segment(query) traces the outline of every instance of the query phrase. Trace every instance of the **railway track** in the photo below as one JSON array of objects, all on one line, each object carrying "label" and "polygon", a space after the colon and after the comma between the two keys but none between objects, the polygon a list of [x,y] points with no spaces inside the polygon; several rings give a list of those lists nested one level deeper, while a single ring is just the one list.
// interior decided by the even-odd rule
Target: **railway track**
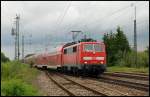
[{"label": "railway track", "polygon": [[[107,95],[102,93],[96,90],[90,88],[80,83],[79,83],[67,78],[67,77],[61,75],[61,76],[57,74],[51,73],[50,73],[47,71],[46,70],[46,75],[59,87],[63,90],[70,96],[83,96],[87,95],[88,96],[90,95],[94,96],[92,95],[97,96],[109,96]],[[62,80],[57,80],[60,78]]]},{"label": "railway track", "polygon": [[[123,87],[125,85],[117,85],[117,86],[111,83],[111,84],[103,82],[104,81],[100,81],[96,78],[82,77],[84,78],[80,77],[77,77],[69,75],[63,75],[69,77],[69,79],[76,80],[77,81],[81,81],[81,83],[96,89],[101,91],[101,89],[105,90],[102,92],[106,94],[109,96],[129,96],[133,95],[131,96],[138,95],[139,95],[140,92],[140,94],[145,93],[147,94],[142,94],[145,95],[149,95],[147,93],[149,92],[144,91],[136,90],[138,93],[137,95],[135,92],[134,93],[128,92],[126,92],[127,90],[127,88],[130,90],[134,90],[136,88],[130,89],[132,88],[125,87]],[[119,88],[121,88],[122,86],[122,88],[120,92]],[[116,89],[117,87],[118,89]],[[103,85],[104,84],[106,85]],[[113,85],[115,86],[112,86]],[[125,88],[125,91],[124,90]]]},{"label": "railway track", "polygon": [[[142,74],[128,73],[124,73],[120,72],[112,73],[105,72],[101,77],[99,80],[100,81],[112,84],[122,85],[127,87],[136,89],[144,91],[149,91],[149,76],[147,75]],[[147,84],[144,83],[144,84],[140,82],[146,82]],[[136,82],[139,81],[138,83]]]},{"label": "railway track", "polygon": [[[101,79],[98,79],[98,80],[98,81],[105,82],[106,83],[115,84],[128,87],[131,88],[137,89],[143,91],[147,91],[148,93],[149,89],[149,85],[145,84],[137,83],[126,81],[113,78],[105,77],[101,77]],[[96,81],[97,79],[95,79]]]},{"label": "railway track", "polygon": [[128,73],[122,73],[118,72],[114,73],[109,73],[107,72],[102,75],[105,75],[113,76],[122,77],[134,79],[143,80],[149,80],[149,76],[147,75],[142,74]]},{"label": "railway track", "polygon": [[[131,88],[143,91],[148,92],[149,90],[149,84],[138,83],[124,80],[119,79],[115,78],[115,76],[112,74],[107,74],[109,75],[105,74],[99,78],[97,78],[85,77],[85,79],[92,79],[93,80],[102,82],[112,84],[123,86],[130,88]],[[138,78],[136,76],[135,78],[133,77],[134,78],[126,77],[126,75],[125,78],[133,79],[137,79]],[[124,76],[122,75],[118,77],[122,77],[123,79]],[[150,80],[144,79],[144,82],[145,80],[149,81]],[[139,79],[137,80],[143,80],[143,79]],[[112,78],[113,76],[114,78]],[[109,77],[110,76],[112,77]]]},{"label": "railway track", "polygon": [[[46,74],[52,81],[53,82],[66,93],[70,96],[109,96],[113,95],[122,96],[129,96],[133,93],[131,93],[125,92],[123,88],[121,91],[117,89],[115,89],[116,85],[115,87],[116,84],[118,88],[120,87],[124,88],[126,87],[126,89],[128,88],[132,90],[136,89],[137,92],[141,94],[144,93],[148,93],[149,91],[149,85],[145,85],[141,84],[133,83],[126,81],[121,81],[117,79],[113,79],[105,77],[98,78],[84,77],[76,77],[74,76],[61,74],[57,72],[50,72],[46,71]],[[101,82],[101,84],[105,83],[107,85],[100,85]],[[115,86],[111,88],[111,85],[113,85]],[[136,95],[136,93],[134,93],[132,94],[135,95]],[[121,87],[124,86],[126,86],[125,87]],[[108,88],[107,86],[108,83]],[[146,95],[148,94],[143,94]]]},{"label": "railway track", "polygon": [[149,74],[141,73],[133,73],[121,72],[116,72],[114,73],[119,73],[123,74],[121,73],[126,74],[138,75],[145,76],[149,76]]},{"label": "railway track", "polygon": [[[106,82],[108,83],[121,85],[131,88],[133,88],[144,91],[149,91],[149,76],[144,74],[127,73],[118,72],[114,73],[107,73],[107,72],[103,74],[103,77],[102,75],[100,80],[99,78],[99,81]],[[140,83],[138,82],[139,83],[136,82],[137,80],[142,82],[143,81],[144,81],[148,84],[143,83],[145,84],[142,83]],[[124,79],[125,79],[126,78],[129,80],[131,81],[121,80]],[[134,82],[131,82],[132,79]]]}]

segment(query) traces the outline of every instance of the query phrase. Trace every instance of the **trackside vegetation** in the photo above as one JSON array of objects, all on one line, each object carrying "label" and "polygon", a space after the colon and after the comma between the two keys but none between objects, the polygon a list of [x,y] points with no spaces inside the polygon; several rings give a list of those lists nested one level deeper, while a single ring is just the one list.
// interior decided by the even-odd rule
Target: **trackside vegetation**
[{"label": "trackside vegetation", "polygon": [[5,62],[9,61],[9,58],[8,58],[4,55],[5,54],[1,52],[1,62]]},{"label": "trackside vegetation", "polygon": [[[103,37],[103,40],[106,46],[107,60],[107,71],[110,72],[135,72],[140,73],[138,72],[145,73],[149,74],[149,47],[145,48],[145,51],[138,52],[137,55],[137,64],[135,64],[135,53],[133,49],[133,48],[130,47],[129,44],[128,40],[123,31],[120,27],[118,27],[115,32],[106,33]],[[18,61],[10,61],[9,57],[8,59],[1,51],[1,96],[37,96],[42,94],[38,91],[37,87],[32,84],[33,81],[39,73],[37,69],[33,68],[32,68],[27,64],[22,63]],[[90,39],[89,41],[96,41],[91,39]],[[85,40],[81,40],[82,43]]]},{"label": "trackside vegetation", "polygon": [[[142,70],[147,70],[144,72],[148,72],[149,64],[149,47],[145,48],[145,51],[137,52],[137,64],[135,64],[135,53],[133,49],[133,48],[130,47],[129,44],[128,40],[122,29],[119,26],[116,30],[116,32],[105,33],[103,37],[103,40],[106,46],[107,60],[108,71],[119,71],[117,70],[121,71],[121,70],[125,71],[125,70],[130,72],[130,70],[133,71],[141,71],[142,73]],[[125,69],[122,69],[123,68]]]},{"label": "trackside vegetation", "polygon": [[107,67],[107,71],[110,72],[122,72],[135,73],[140,73],[149,74],[149,68],[144,67],[138,68],[132,67],[118,66],[109,66],[111,67]]},{"label": "trackside vegetation", "polygon": [[1,96],[38,96],[39,94],[38,90],[37,89],[32,83],[32,82],[36,77],[38,75],[38,71],[36,69],[32,68],[30,68],[30,66],[17,61],[12,61],[2,62],[2,59],[1,62]]}]

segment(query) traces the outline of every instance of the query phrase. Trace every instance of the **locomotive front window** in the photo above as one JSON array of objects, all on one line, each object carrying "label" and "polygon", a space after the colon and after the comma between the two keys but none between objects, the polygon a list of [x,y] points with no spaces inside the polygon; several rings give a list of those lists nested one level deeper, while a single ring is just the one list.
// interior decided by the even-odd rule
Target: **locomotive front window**
[{"label": "locomotive front window", "polygon": [[102,46],[101,48],[100,44],[94,44],[94,48],[96,52],[102,51]]},{"label": "locomotive front window", "polygon": [[88,51],[87,52],[91,51],[100,52],[102,51],[102,46],[99,44],[85,44],[84,47],[84,51]]},{"label": "locomotive front window", "polygon": [[93,44],[85,44],[84,46],[84,50],[87,51],[93,51]]}]

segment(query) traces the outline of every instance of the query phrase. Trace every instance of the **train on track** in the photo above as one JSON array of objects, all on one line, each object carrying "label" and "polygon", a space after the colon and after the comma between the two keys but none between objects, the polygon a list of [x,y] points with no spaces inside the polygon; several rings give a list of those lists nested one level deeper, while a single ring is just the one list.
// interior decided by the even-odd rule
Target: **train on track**
[{"label": "train on track", "polygon": [[53,68],[58,70],[59,71],[76,74],[87,74],[98,75],[103,73],[106,69],[106,57],[105,44],[102,42],[92,41],[88,41],[90,42],[74,42],[68,43],[58,47],[54,50],[50,52],[38,54],[33,54],[26,57],[25,58],[25,63],[27,63],[34,67],[41,68]]}]

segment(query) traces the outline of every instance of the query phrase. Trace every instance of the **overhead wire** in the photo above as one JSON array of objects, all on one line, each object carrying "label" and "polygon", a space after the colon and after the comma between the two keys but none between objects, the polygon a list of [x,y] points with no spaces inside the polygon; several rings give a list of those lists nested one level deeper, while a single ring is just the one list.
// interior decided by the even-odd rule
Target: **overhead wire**
[{"label": "overhead wire", "polygon": [[[131,4],[128,5],[118,10],[117,10],[113,12],[112,13],[105,16],[103,18],[100,19],[104,20],[104,18],[107,18],[107,17],[113,16],[115,14],[125,10],[125,9],[127,9],[131,7]],[[70,28],[79,26],[79,24],[76,24],[75,26],[73,25],[72,26],[68,28],[68,31]],[[84,25],[86,28],[89,28],[87,27],[87,24],[84,24]],[[136,1],[136,5],[139,5],[139,4],[137,4],[137,1]],[[93,22],[95,22],[94,20]],[[141,4],[141,3],[140,3]],[[143,3],[142,3],[143,4]],[[89,23],[88,23],[89,24]],[[76,25],[77,25],[77,26]]]},{"label": "overhead wire", "polygon": [[[59,15],[57,20],[56,21],[56,29],[54,30],[55,34],[56,32],[61,25],[65,16],[67,13],[67,12],[71,5],[71,0],[65,8],[64,6],[64,10],[63,13]],[[46,37],[45,39],[47,39]],[[56,35],[56,37],[57,37],[57,36]]]},{"label": "overhead wire", "polygon": [[[102,19],[107,17],[106,16],[110,17],[111,16],[115,14],[116,14],[116,13],[128,8],[129,7],[127,6],[132,6],[130,5],[126,6],[110,14],[103,17]],[[92,24],[93,22],[87,24],[83,24],[84,27],[89,30],[87,26],[88,24]],[[76,25],[74,26],[70,26],[72,27],[76,27],[79,26],[79,23],[77,26]],[[94,22],[95,22],[95,21],[94,20]]]},{"label": "overhead wire", "polygon": [[[67,14],[67,11],[68,11],[69,7],[71,6],[71,3],[69,2],[68,6],[66,7],[64,12],[63,15],[60,15],[58,19],[58,22],[56,23],[57,24],[57,27],[60,27],[62,23],[66,14]],[[101,19],[109,17],[115,14],[118,13],[130,7],[129,6],[131,6],[131,5],[126,6],[122,8],[111,13],[111,14],[109,14],[102,18]],[[84,24],[85,27],[88,28],[86,23],[86,25]],[[75,26],[71,26],[71,28]],[[95,21],[93,21],[94,23]],[[77,24],[79,26],[79,24]],[[106,16],[108,16],[106,17]],[[89,23],[88,23],[89,24]],[[76,26],[76,25],[75,25]],[[69,29],[69,28],[68,28]]]},{"label": "overhead wire", "polygon": [[59,16],[61,16],[60,19],[57,24],[57,27],[60,27],[66,14],[67,14],[69,7],[70,9],[71,3],[70,1],[68,5],[66,8],[63,13],[64,14]]},{"label": "overhead wire", "polygon": [[[125,9],[129,7],[126,6],[110,14],[108,14],[105,16],[101,18],[101,20],[106,19],[104,18],[109,17]],[[91,24],[100,20],[99,18],[98,20],[87,23],[86,25]],[[129,6],[129,5],[128,4],[128,6]],[[85,24],[84,23],[84,25],[85,25]]]},{"label": "overhead wire", "polygon": [[[116,13],[119,13],[127,9],[130,8],[132,3],[122,8],[117,10],[116,11],[111,13],[111,14],[109,14],[101,18],[100,20],[103,20],[104,21],[108,20],[108,17],[115,15]],[[86,24],[87,26],[88,24],[93,24],[95,21],[93,21],[93,22]],[[97,21],[99,21],[99,20],[96,20],[96,23],[100,23],[100,22],[97,22]],[[140,5],[136,3],[136,7],[137,5]],[[143,3],[142,4],[143,4]],[[141,5],[141,4],[140,4]]]},{"label": "overhead wire", "polygon": [[[108,14],[101,18],[95,21],[87,23],[88,24],[82,24],[87,26],[89,24],[93,24],[94,22],[99,23],[96,21],[102,20],[106,20],[106,17],[108,21],[108,17],[113,16],[113,15],[122,11],[131,7],[131,4],[130,4],[126,6],[124,6],[124,7],[117,10],[109,14]],[[74,26],[72,27],[77,27],[75,26]],[[137,3],[137,2],[136,1],[136,3]],[[143,3],[142,2],[142,4],[143,4]],[[79,26],[79,25],[78,24],[78,26]]]}]

